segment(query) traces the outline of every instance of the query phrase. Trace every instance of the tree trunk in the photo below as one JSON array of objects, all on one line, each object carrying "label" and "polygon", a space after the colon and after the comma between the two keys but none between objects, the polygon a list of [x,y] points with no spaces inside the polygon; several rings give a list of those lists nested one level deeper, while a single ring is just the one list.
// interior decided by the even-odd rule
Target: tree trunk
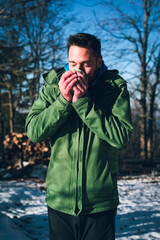
[{"label": "tree trunk", "polygon": [[14,127],[13,120],[13,100],[12,91],[10,87],[8,90],[9,107],[9,119],[10,133],[11,135],[13,132],[13,125]]},{"label": "tree trunk", "polygon": [[155,111],[156,110],[155,108],[156,90],[158,85],[160,81],[160,51],[159,53],[156,62],[155,80],[154,84],[150,87],[150,106],[149,117],[148,134],[148,144],[149,150],[148,148],[149,155],[149,159],[153,159],[154,157],[154,151],[156,142],[155,141],[156,122]]},{"label": "tree trunk", "polygon": [[1,92],[1,88],[0,90],[0,154],[3,161],[4,159],[4,146],[3,142],[4,138],[4,122],[2,112],[2,107]]},{"label": "tree trunk", "polygon": [[144,67],[141,67],[141,92],[140,109],[140,156],[141,160],[146,160],[148,159],[147,144],[147,121],[146,117],[147,115],[146,98],[147,85],[146,72]]},{"label": "tree trunk", "polygon": [[153,159],[153,154],[154,144],[153,140],[154,126],[155,121],[154,117],[155,107],[154,108],[155,102],[155,92],[156,86],[153,86],[151,90],[150,101],[150,107],[149,116],[148,131],[148,157],[149,159]]}]

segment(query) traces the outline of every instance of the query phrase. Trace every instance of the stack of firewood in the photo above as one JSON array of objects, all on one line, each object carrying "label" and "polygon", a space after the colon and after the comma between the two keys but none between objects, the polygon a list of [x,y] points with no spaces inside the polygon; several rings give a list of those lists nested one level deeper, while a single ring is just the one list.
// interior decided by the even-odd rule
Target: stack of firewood
[{"label": "stack of firewood", "polygon": [[46,140],[41,143],[33,143],[26,135],[26,133],[12,133],[11,135],[7,135],[3,143],[4,143],[4,148],[5,158],[6,164],[11,166],[12,167],[23,167],[23,161],[31,163],[29,164],[33,164],[36,162],[41,163],[47,160],[48,162],[50,155],[50,151],[49,140]]}]

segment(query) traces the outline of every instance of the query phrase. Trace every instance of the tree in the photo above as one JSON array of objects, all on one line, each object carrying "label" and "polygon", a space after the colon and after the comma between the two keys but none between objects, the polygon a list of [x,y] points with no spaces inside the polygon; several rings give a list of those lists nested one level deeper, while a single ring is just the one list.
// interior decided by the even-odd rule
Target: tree
[{"label": "tree", "polygon": [[[17,108],[20,97],[22,80],[21,66],[20,63],[21,61],[20,56],[22,51],[22,47],[18,47],[17,42],[18,37],[17,32],[13,31],[8,34],[7,39],[5,43],[5,47],[1,47],[0,50],[0,56],[3,56],[2,57],[0,61],[0,67],[1,65],[0,71],[1,75],[0,86],[3,90],[2,93],[4,93],[4,91],[8,93],[8,98],[6,103],[4,104],[8,104],[9,110],[10,115],[9,113],[10,118],[9,122],[10,128],[10,133],[14,132],[13,131],[14,125],[14,116],[16,108]],[[3,102],[3,99],[0,101]],[[14,34],[14,38],[12,37]],[[8,42],[6,45],[7,40]]]},{"label": "tree", "polygon": [[[40,81],[41,74],[47,69],[54,65],[58,58],[53,56],[58,55],[58,51],[64,47],[62,44],[63,39],[62,34],[62,29],[69,21],[67,18],[63,19],[65,6],[62,1],[50,1],[49,6],[48,4],[38,8],[35,8],[28,13],[24,8],[24,13],[23,16],[19,17],[17,21],[20,27],[21,25],[21,40],[25,45],[24,49],[26,53],[24,54],[29,56],[30,59],[27,71],[31,75],[27,79],[27,83],[29,91],[30,101],[31,106],[37,97],[38,97],[41,86]],[[25,8],[27,6],[22,6]],[[59,37],[60,33],[62,35]]]},{"label": "tree", "polygon": [[148,129],[148,152],[149,158],[153,159],[154,157],[154,152],[155,152],[157,147],[156,144],[156,136],[155,138],[156,132],[156,116],[155,116],[157,108],[157,105],[155,101],[157,94],[159,94],[159,91],[157,91],[158,86],[160,82],[160,52],[159,50],[158,55],[155,59],[154,67],[155,65],[154,74],[152,78],[151,77],[151,82],[149,82],[149,97],[150,95],[149,104],[149,112]]},{"label": "tree", "polygon": [[[149,140],[151,148],[153,148],[152,144],[153,142],[151,133],[153,129],[154,121],[155,123],[154,117],[156,98],[156,93],[160,82],[159,77],[159,72],[157,76],[157,66],[159,66],[158,60],[159,58],[160,40],[159,36],[160,30],[160,14],[159,10],[160,8],[160,4],[159,0],[149,0],[133,1],[129,0],[124,2],[122,1],[107,1],[103,0],[105,1],[100,1],[112,14],[100,25],[107,34],[108,32],[108,36],[112,37],[112,44],[114,39],[119,42],[118,48],[118,54],[115,56],[119,59],[125,59],[128,65],[134,63],[138,66],[132,74],[134,75],[134,86],[136,83],[136,97],[139,103],[140,127],[140,155],[141,159],[147,159],[153,155],[149,153],[148,142]],[[119,48],[121,46],[121,51]],[[133,64],[133,69],[135,66]]]},{"label": "tree", "polygon": [[[0,0],[1,5],[0,16],[0,89],[1,87],[0,96],[0,116],[2,116],[0,123],[0,134],[2,137],[2,142],[6,134],[16,131],[24,130],[26,111],[29,109],[33,102],[38,96],[41,85],[41,73],[52,67],[57,58],[53,57],[57,51],[63,47],[61,43],[63,37],[59,38],[60,40],[55,44],[54,40],[59,35],[65,25],[69,22],[65,14],[64,9],[68,1],[56,0],[10,0],[2,1]],[[21,121],[17,122],[19,116],[23,117],[22,126],[18,126]],[[54,49],[51,48],[55,45]]]},{"label": "tree", "polygon": [[[28,61],[28,57],[24,53],[24,44],[21,40],[21,27],[18,23],[18,20],[24,13],[32,11],[36,8],[42,6],[49,1],[44,1],[40,0],[34,1],[28,0],[30,1],[18,1],[9,0],[1,2],[2,7],[0,13],[0,54],[1,58],[0,63],[1,83],[0,86],[3,90],[2,91],[2,95],[4,92],[8,92],[8,96],[7,103],[2,103],[9,106],[9,118],[10,133],[14,132],[14,119],[16,110],[18,107],[19,101],[21,97],[21,89],[22,83],[25,77],[25,72],[26,62]],[[21,7],[26,5],[25,9]]]}]

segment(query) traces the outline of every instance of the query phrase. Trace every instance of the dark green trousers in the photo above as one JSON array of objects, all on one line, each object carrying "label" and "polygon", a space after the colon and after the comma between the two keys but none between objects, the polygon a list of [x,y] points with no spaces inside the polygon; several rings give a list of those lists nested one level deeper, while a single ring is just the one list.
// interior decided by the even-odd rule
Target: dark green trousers
[{"label": "dark green trousers", "polygon": [[108,211],[100,213],[85,215],[74,216],[59,212],[54,210],[49,207],[48,208],[48,216],[49,226],[50,240],[115,240],[115,218],[117,210],[118,209],[115,209]]}]

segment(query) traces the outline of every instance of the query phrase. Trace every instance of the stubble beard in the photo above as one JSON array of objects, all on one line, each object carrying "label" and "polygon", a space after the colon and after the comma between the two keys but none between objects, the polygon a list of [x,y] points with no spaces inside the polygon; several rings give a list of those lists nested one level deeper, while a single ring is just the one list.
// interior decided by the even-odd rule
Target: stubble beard
[{"label": "stubble beard", "polygon": [[98,73],[99,67],[98,69],[97,64],[96,62],[96,67],[94,71],[92,76],[88,76],[88,83],[90,84],[92,81],[93,83],[96,78]]}]

